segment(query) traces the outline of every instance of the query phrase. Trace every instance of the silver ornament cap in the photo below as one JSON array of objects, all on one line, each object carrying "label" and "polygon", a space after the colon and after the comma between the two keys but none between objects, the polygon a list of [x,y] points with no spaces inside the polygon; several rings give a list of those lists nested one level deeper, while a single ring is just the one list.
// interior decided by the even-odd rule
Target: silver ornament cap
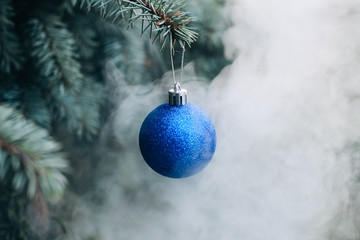
[{"label": "silver ornament cap", "polygon": [[178,82],[176,82],[173,88],[169,89],[169,105],[171,106],[175,106],[186,105],[187,103],[187,91],[186,89],[182,89],[180,83]]}]

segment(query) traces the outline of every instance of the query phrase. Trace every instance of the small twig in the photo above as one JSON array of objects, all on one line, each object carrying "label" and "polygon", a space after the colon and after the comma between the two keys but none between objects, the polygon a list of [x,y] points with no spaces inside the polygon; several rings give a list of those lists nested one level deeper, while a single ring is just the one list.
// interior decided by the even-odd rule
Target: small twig
[{"label": "small twig", "polygon": [[[95,0],[87,2],[87,6],[95,8],[100,8],[99,12],[103,13],[104,19],[109,18],[117,19],[121,15],[122,17],[125,12],[130,12],[129,26],[136,21],[134,20],[140,19],[142,25],[141,29],[142,33],[150,27],[150,38],[154,26],[154,31],[165,31],[162,37],[171,36],[173,40],[170,48],[174,48],[176,41],[186,43],[189,47],[197,38],[197,33],[192,28],[186,27],[190,22],[195,20],[195,18],[189,17],[187,12],[182,11],[178,8],[182,7],[174,1],[170,2],[170,3],[164,0],[160,1],[140,0],[130,0],[108,1]],[[105,11],[107,6],[113,7],[107,15]],[[144,20],[149,22],[148,26],[144,28]],[[138,13],[133,10],[140,10],[142,13]],[[160,37],[159,33],[156,37]]]}]

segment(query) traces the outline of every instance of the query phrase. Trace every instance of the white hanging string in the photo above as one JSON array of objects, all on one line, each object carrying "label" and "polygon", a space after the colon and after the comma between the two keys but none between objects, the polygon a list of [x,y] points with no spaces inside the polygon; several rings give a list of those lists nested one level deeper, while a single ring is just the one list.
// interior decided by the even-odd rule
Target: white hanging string
[{"label": "white hanging string", "polygon": [[[172,73],[174,84],[178,83],[178,81],[176,81],[175,70],[174,66],[173,53],[171,45],[172,43],[172,38],[170,38],[170,57],[171,61]],[[182,48],[182,55],[181,64],[180,79],[181,83],[183,80],[184,64],[185,47],[184,45]]]},{"label": "white hanging string", "polygon": [[171,62],[172,72],[174,84],[175,84],[177,83],[175,75],[174,64],[173,58],[172,43],[172,39],[170,36],[170,48],[169,46],[170,50],[170,56]]},{"label": "white hanging string", "polygon": [[182,47],[182,52],[181,67],[181,74],[180,78],[181,82],[183,82],[183,78],[184,66],[184,60],[185,50],[185,46]]}]

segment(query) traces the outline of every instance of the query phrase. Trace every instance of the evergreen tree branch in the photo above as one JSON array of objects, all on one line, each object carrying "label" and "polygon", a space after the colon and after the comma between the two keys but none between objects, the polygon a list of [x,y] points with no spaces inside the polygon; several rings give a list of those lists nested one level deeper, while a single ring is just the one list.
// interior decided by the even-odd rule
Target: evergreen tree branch
[{"label": "evergreen tree branch", "polygon": [[39,126],[47,130],[51,130],[51,114],[47,105],[47,103],[41,88],[38,86],[30,86],[27,91],[23,91],[21,94],[21,99],[22,103],[19,108],[27,119],[30,119]]},{"label": "evergreen tree branch", "polygon": [[[82,13],[77,13],[75,16],[71,14],[70,20],[68,25],[76,41],[79,52],[82,59],[90,59],[94,54],[98,48],[97,35],[96,31],[93,26],[94,24],[94,19],[92,19],[93,16],[86,15]],[[81,67],[87,67],[86,65]]]},{"label": "evergreen tree branch", "polygon": [[153,32],[157,33],[154,39],[155,40],[159,39],[161,43],[161,50],[163,50],[166,44],[167,39],[171,39],[171,49],[173,50],[176,42],[178,42],[183,49],[185,43],[190,47],[191,43],[195,42],[197,38],[197,33],[192,28],[187,26],[191,22],[195,20],[195,19],[189,16],[188,13],[181,10],[185,6],[182,1],[154,0],[72,0],[73,5],[80,1],[80,6],[89,9],[87,10],[96,9],[99,11],[102,18],[117,23],[121,21],[127,19],[127,23],[128,27],[132,26],[137,20],[141,20],[141,34],[142,34],[149,29],[151,38]]},{"label": "evergreen tree branch", "polygon": [[63,174],[68,169],[68,165],[63,155],[60,151],[60,146],[50,138],[46,131],[38,127],[24,118],[20,113],[5,105],[0,105],[0,123],[0,180],[11,184],[14,190],[26,193],[29,198],[39,201],[43,198],[49,200],[54,200],[60,197],[65,188],[67,181]]},{"label": "evergreen tree branch", "polygon": [[60,20],[59,18],[50,16],[43,19],[33,18],[28,21],[26,30],[28,38],[27,44],[30,50],[30,55],[34,61],[42,77],[48,82],[50,87],[58,86],[63,89],[71,89],[75,91],[79,91],[83,77],[80,64],[77,60],[77,56],[75,53],[75,42],[71,34]]},{"label": "evergreen tree branch", "polygon": [[[40,75],[36,80],[47,92],[47,100],[50,112],[52,112],[53,119],[66,121],[68,128],[79,136],[84,136],[88,139],[97,134],[99,127],[99,108],[102,96],[102,87],[89,80],[85,81],[81,70],[81,66],[77,59],[77,50],[83,48],[75,40],[73,36],[62,22],[57,17],[49,16],[41,18],[33,18],[29,20],[26,27],[29,38],[27,44],[31,50],[30,55]],[[93,91],[88,88],[90,83],[96,85],[97,89]],[[42,117],[47,115],[42,114],[40,119],[45,121],[41,123],[47,124],[46,119]],[[93,45],[96,43],[88,39],[87,43]]]},{"label": "evergreen tree branch", "polygon": [[15,108],[19,108],[21,106],[20,95],[23,91],[20,86],[16,83],[16,79],[14,75],[10,75],[0,74],[1,83],[0,86],[0,102],[5,102]]},{"label": "evergreen tree branch", "polygon": [[100,118],[99,114],[100,106],[103,101],[103,86],[90,79],[90,78],[82,84],[82,93],[80,94],[69,91],[61,92],[62,89],[56,88],[51,91],[50,103],[56,107],[54,115],[55,115],[54,119],[61,120],[65,120],[68,128],[78,136],[83,136],[85,139],[90,140],[97,134],[100,127]]},{"label": "evergreen tree branch", "polygon": [[0,3],[0,70],[6,73],[10,73],[13,67],[16,70],[20,69],[23,61],[22,53],[17,35],[13,32],[14,28],[14,24],[11,18],[14,14],[13,9],[11,5],[11,0],[2,0]]},{"label": "evergreen tree branch", "polygon": [[137,35],[132,31],[128,31],[121,29],[117,28],[113,25],[106,22],[100,22],[98,27],[101,32],[100,37],[101,48],[103,53],[104,58],[102,64],[105,65],[109,61],[113,62],[116,66],[122,73],[128,83],[132,84],[136,84],[142,82],[146,74],[144,70],[144,64],[146,57],[146,53],[149,44],[148,41],[139,41]]}]

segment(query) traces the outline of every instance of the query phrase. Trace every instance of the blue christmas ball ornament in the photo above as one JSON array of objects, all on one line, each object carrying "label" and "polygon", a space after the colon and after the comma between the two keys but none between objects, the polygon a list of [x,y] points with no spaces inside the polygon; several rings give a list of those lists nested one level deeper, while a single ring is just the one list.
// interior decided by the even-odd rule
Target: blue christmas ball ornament
[{"label": "blue christmas ball ornament", "polygon": [[202,170],[211,160],[215,151],[216,145],[216,136],[215,129],[208,115],[198,107],[192,104],[187,102],[186,89],[176,89],[174,86],[174,91],[169,90],[170,96],[170,101],[159,106],[150,113],[145,119],[140,129],[139,140],[140,149],[143,157],[147,164],[156,172],[164,176],[172,178],[183,178],[191,176]]}]

